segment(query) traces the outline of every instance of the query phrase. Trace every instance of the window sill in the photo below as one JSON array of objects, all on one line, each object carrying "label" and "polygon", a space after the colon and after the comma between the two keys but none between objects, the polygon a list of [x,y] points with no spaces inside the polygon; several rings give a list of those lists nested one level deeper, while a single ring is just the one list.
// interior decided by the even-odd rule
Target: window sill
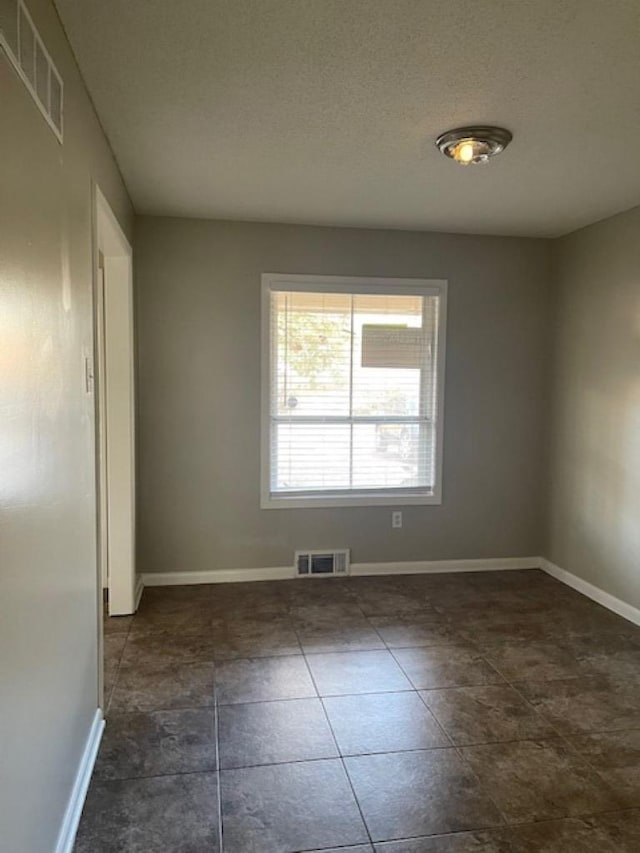
[{"label": "window sill", "polygon": [[354,494],[341,496],[319,495],[315,497],[307,495],[303,496],[275,496],[269,495],[261,497],[261,509],[269,510],[274,509],[325,508],[372,507],[376,506],[385,507],[391,507],[415,505],[441,505],[442,501],[441,495],[437,493],[423,494]]}]

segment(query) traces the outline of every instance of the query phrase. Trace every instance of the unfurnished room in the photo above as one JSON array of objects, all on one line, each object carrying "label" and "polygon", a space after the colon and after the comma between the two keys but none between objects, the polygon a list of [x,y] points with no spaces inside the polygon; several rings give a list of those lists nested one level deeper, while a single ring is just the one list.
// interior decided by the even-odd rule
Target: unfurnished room
[{"label": "unfurnished room", "polygon": [[639,853],[640,843],[640,0],[0,0],[0,850],[4,853]]}]

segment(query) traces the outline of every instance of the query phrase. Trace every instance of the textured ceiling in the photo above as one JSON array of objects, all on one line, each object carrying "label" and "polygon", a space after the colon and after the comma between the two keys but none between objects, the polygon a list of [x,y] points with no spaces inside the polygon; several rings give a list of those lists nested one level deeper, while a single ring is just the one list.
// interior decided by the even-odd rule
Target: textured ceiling
[{"label": "textured ceiling", "polygon": [[[61,17],[138,212],[185,216],[528,235],[556,236],[640,203],[640,0],[234,0],[55,0]],[[438,132],[466,123],[501,123],[515,134],[510,149],[487,166],[461,167],[445,159],[432,144]]]}]

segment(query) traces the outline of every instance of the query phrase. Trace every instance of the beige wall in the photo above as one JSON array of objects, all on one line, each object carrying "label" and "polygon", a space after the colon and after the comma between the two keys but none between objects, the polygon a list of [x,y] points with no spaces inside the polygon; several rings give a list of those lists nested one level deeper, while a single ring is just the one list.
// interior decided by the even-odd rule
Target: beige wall
[{"label": "beige wall", "polygon": [[133,210],[79,76],[53,6],[45,0],[30,0],[29,9],[65,82],[65,142],[61,148],[0,50],[0,403],[0,848],[7,853],[52,853],[97,703],[98,681],[93,400],[84,392],[82,353],[92,351],[91,178],[99,182],[127,232],[131,232]]},{"label": "beige wall", "polygon": [[[547,241],[142,217],[136,220],[136,277],[139,342],[139,568],[143,571],[186,571],[292,565],[295,547],[350,547],[355,562],[524,556],[538,555],[543,543],[542,467],[548,412],[547,386],[550,304]],[[443,506],[405,507],[403,530],[391,530],[389,508],[259,510],[260,273],[269,272],[448,278],[449,282]]]},{"label": "beige wall", "polygon": [[636,607],[640,607],[640,207],[565,237],[554,245],[558,308],[555,329],[554,375],[554,398],[551,447],[549,540],[546,554],[552,562]]}]

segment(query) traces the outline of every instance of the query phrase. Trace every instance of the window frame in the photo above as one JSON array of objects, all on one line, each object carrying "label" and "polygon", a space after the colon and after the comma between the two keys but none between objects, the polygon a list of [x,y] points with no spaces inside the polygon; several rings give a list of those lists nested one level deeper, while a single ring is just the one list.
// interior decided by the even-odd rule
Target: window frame
[{"label": "window frame", "polygon": [[[448,281],[443,279],[393,278],[264,273],[261,277],[261,418],[260,503],[261,509],[313,508],[378,506],[441,505],[442,498],[445,374]],[[357,490],[346,491],[344,495],[320,493],[316,496],[308,493],[280,495],[271,493],[271,389],[272,367],[271,314],[271,291],[383,294],[438,296],[438,332],[436,344],[436,402],[434,471],[435,475],[433,488],[430,492],[382,489],[365,493]]]}]

